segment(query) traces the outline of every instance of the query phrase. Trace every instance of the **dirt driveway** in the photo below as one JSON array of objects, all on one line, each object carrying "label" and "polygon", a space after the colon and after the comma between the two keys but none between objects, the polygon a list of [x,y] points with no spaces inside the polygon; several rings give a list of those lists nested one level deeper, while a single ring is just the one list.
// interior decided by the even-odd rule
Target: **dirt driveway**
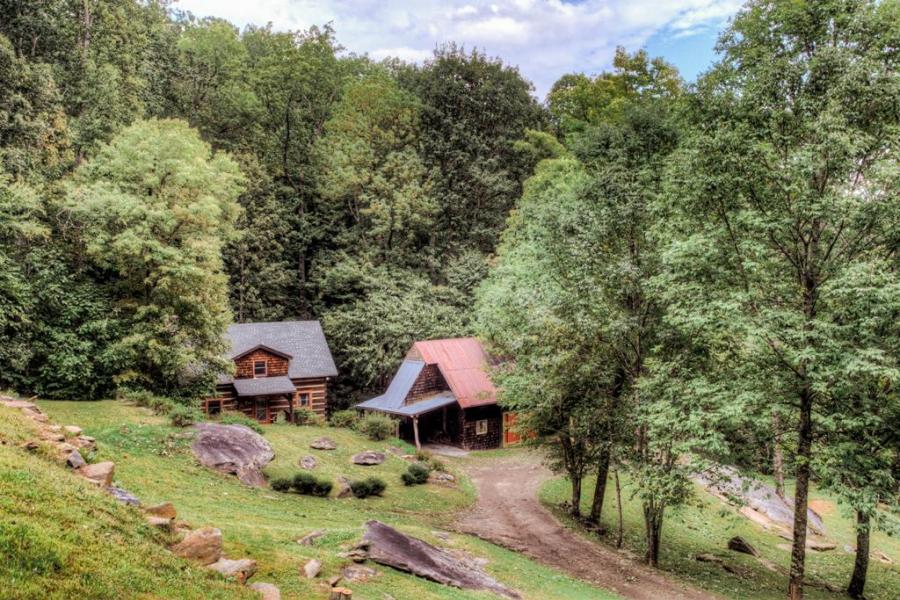
[{"label": "dirt driveway", "polygon": [[643,600],[678,599],[693,600],[710,600],[718,597],[681,583],[636,561],[631,557],[599,543],[594,543],[564,527],[537,499],[539,485],[551,475],[536,455],[523,453],[474,463],[466,469],[478,491],[478,500],[473,510],[461,517],[457,524],[458,529],[524,554],[544,564],[564,571],[573,576],[612,591],[628,599]]}]

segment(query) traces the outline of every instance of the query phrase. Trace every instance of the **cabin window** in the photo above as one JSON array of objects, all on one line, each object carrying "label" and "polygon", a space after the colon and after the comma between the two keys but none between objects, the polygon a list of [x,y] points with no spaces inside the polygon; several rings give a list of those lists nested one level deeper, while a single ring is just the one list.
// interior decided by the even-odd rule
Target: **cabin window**
[{"label": "cabin window", "polygon": [[308,407],[309,405],[309,394],[307,393],[303,393],[299,394],[299,403],[301,407]]},{"label": "cabin window", "polygon": [[254,377],[265,377],[267,374],[267,362],[264,360],[254,361]]},{"label": "cabin window", "polygon": [[221,413],[221,401],[217,400],[212,401],[208,401],[207,406],[207,414],[212,415],[216,415]]},{"label": "cabin window", "polygon": [[488,432],[488,420],[484,419],[476,421],[476,435],[486,435]]}]

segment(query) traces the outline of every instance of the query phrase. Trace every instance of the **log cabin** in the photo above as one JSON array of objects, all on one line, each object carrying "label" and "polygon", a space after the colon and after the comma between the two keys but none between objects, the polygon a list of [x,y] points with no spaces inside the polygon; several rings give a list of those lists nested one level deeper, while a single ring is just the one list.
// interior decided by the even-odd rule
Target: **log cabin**
[{"label": "log cabin", "polygon": [[489,369],[494,362],[476,338],[456,338],[415,342],[407,354],[384,394],[356,405],[358,410],[384,413],[398,419],[400,437],[412,440],[419,449],[423,442],[448,444],[467,449],[491,449],[518,443],[520,439],[515,427],[515,413],[503,410],[497,403],[497,391],[490,378]]},{"label": "log cabin", "polygon": [[296,409],[307,409],[324,416],[328,402],[328,383],[338,373],[319,321],[284,321],[234,324],[227,329],[226,336],[229,346],[226,356],[234,365],[233,374],[223,374],[218,377],[215,395],[203,400],[203,409],[209,416],[225,411],[238,411],[262,423],[272,423],[280,418],[293,423]]}]

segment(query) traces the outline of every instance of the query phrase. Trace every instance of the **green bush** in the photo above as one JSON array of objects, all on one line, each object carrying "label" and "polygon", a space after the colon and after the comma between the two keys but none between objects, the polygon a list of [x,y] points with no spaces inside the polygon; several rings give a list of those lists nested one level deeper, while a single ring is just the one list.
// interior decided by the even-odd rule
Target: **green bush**
[{"label": "green bush", "polygon": [[220,414],[217,420],[222,425],[237,424],[244,425],[260,434],[264,433],[263,427],[255,420],[242,413],[235,411],[228,411]]},{"label": "green bush", "polygon": [[324,418],[320,415],[309,408],[304,407],[302,408],[295,409],[294,414],[294,422],[299,425],[309,425],[320,426],[324,425]]},{"label": "green bush", "polygon": [[169,413],[169,418],[172,426],[179,427],[187,427],[202,419],[202,415],[199,410],[194,407],[182,405],[178,405],[171,409]]},{"label": "green bush", "polygon": [[166,415],[178,405],[175,402],[168,398],[156,395],[149,391],[141,389],[120,388],[117,393],[117,397],[121,400],[129,401],[143,407],[148,408],[158,415]]},{"label": "green bush", "polygon": [[291,485],[298,494],[324,497],[328,496],[332,489],[333,483],[326,479],[320,479],[310,473],[300,472],[295,475]]},{"label": "green bush", "polygon": [[386,483],[382,480],[376,477],[369,477],[363,480],[351,481],[349,484],[351,491],[356,498],[365,498],[371,496],[381,496],[387,487]]},{"label": "green bush", "polygon": [[367,415],[360,420],[357,427],[360,432],[367,436],[370,440],[377,441],[385,440],[393,435],[395,428],[394,420],[384,415],[373,413]]},{"label": "green bush", "polygon": [[430,472],[429,468],[421,464],[410,464],[407,471],[400,475],[404,485],[409,486],[427,483]]},{"label": "green bush", "polygon": [[359,417],[356,411],[352,410],[341,410],[333,413],[330,418],[330,422],[331,426],[352,429],[356,428],[359,421]]},{"label": "green bush", "polygon": [[274,478],[270,484],[272,489],[279,492],[288,492],[293,484],[289,478],[282,478]]}]

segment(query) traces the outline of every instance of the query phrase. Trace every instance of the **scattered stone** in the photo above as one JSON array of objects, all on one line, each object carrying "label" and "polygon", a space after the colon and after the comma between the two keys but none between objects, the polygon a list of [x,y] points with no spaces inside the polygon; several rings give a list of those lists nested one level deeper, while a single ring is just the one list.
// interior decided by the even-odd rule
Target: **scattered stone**
[{"label": "scattered stone", "polygon": [[29,401],[13,399],[6,398],[8,399],[2,400],[2,402],[5,406],[9,408],[26,409],[34,411],[39,411],[40,409],[33,403]]},{"label": "scattered stone", "polygon": [[871,553],[871,555],[884,564],[889,564],[887,565],[893,564],[894,561],[886,554],[882,551],[876,550]]},{"label": "scattered stone", "polygon": [[23,449],[30,452],[34,452],[38,450],[40,446],[39,442],[33,440],[22,443],[22,447]]},{"label": "scattered stone", "polygon": [[96,450],[96,441],[93,437],[81,435],[77,437],[70,440],[70,443],[80,448],[88,451],[92,451]]},{"label": "scattered stone", "polygon": [[177,515],[177,512],[174,506],[171,502],[163,502],[163,503],[145,508],[145,512],[152,515],[169,519],[175,519]]},{"label": "scattered stone", "polygon": [[379,521],[371,520],[366,523],[364,540],[370,544],[368,555],[370,560],[388,566],[443,584],[465,589],[491,591],[506,598],[517,599],[521,597],[516,591],[506,587],[485,573],[481,564],[461,557],[455,556],[420,539],[408,536]]},{"label": "scattered stone", "polygon": [[430,483],[445,484],[449,484],[455,482],[455,477],[448,473],[440,471],[434,471],[429,474],[428,480]]},{"label": "scattered stone", "polygon": [[56,432],[49,431],[45,431],[40,433],[40,437],[44,440],[50,442],[64,442],[66,439],[64,435],[60,433]]},{"label": "scattered stone", "polygon": [[255,560],[249,559],[238,559],[234,560],[223,557],[211,564],[207,565],[207,568],[216,571],[227,578],[233,578],[242,583],[246,582],[256,572],[257,564]]},{"label": "scattered stone", "polygon": [[115,500],[125,505],[138,506],[140,505],[140,500],[133,494],[123,488],[113,485],[106,488],[107,493],[113,496]]},{"label": "scattered stone", "polygon": [[218,528],[206,527],[198,530],[189,532],[182,541],[170,548],[174,554],[183,558],[194,560],[203,565],[213,564],[221,558],[222,548],[222,534]]},{"label": "scattered stone", "polygon": [[329,577],[327,581],[330,587],[335,587],[341,581],[342,577],[341,575],[336,575]]},{"label": "scattered stone", "polygon": [[83,467],[87,464],[78,450],[72,450],[66,457],[66,465],[73,469],[78,469]]},{"label": "scattered stone", "polygon": [[733,551],[748,554],[756,557],[760,556],[758,552],[750,543],[740,536],[735,536],[728,541],[728,548]]},{"label": "scattered stone", "polygon": [[340,499],[345,498],[352,496],[352,491],[349,480],[342,476],[337,478],[337,492],[336,497]]},{"label": "scattered stone", "polygon": [[357,564],[345,566],[341,571],[341,576],[349,582],[364,582],[380,574],[373,568]]},{"label": "scattered stone", "polygon": [[310,448],[320,450],[332,450],[336,449],[337,445],[334,441],[327,437],[321,437],[314,440],[310,443]]},{"label": "scattered stone", "polygon": [[104,487],[109,487],[112,483],[115,466],[113,462],[107,461],[84,466],[74,472],[89,480]]},{"label": "scattered stone", "polygon": [[56,444],[57,450],[64,456],[78,449],[77,447],[71,444],[65,442],[61,442]]},{"label": "scattered stone", "polygon": [[449,535],[447,532],[439,531],[433,531],[432,534],[439,539],[445,541],[449,540]]},{"label": "scattered stone", "polygon": [[705,562],[719,564],[723,564],[724,560],[717,556],[710,554],[706,553],[702,553],[695,556],[695,559],[700,562]]},{"label": "scattered stone", "polygon": [[72,436],[77,436],[81,435],[83,430],[80,427],[72,425],[67,425],[63,427],[64,431]]},{"label": "scattered stone", "polygon": [[252,589],[260,594],[262,600],[280,600],[281,596],[279,588],[273,584],[269,583],[258,582],[247,585],[248,589]]},{"label": "scattered stone", "polygon": [[299,461],[299,466],[307,470],[312,470],[316,468],[317,462],[315,458],[311,456],[303,456]]},{"label": "scattered stone", "polygon": [[364,563],[368,558],[368,554],[366,550],[360,549],[354,549],[346,552],[342,552],[337,555],[343,558],[347,558],[351,560],[356,563]]},{"label": "scattered stone", "polygon": [[297,540],[298,544],[306,546],[312,546],[315,540],[324,535],[325,531],[320,529],[309,533]]},{"label": "scattered stone", "polygon": [[145,518],[148,524],[154,527],[170,532],[173,530],[173,523],[172,519],[151,515],[147,515]]},{"label": "scattered stone", "polygon": [[194,426],[198,434],[192,445],[192,452],[204,466],[226,473],[236,475],[240,481],[246,484],[261,487],[266,483],[261,470],[274,458],[274,452],[271,446],[263,437],[244,425],[224,425],[212,423],[200,423]]},{"label": "scattered stone", "polygon": [[315,559],[311,559],[306,563],[302,569],[304,574],[307,579],[313,579],[320,573],[322,565],[321,561]]},{"label": "scattered stone", "polygon": [[829,541],[820,539],[812,538],[808,538],[806,542],[806,548],[814,551],[821,552],[833,550],[837,547],[837,544]]},{"label": "scattered stone", "polygon": [[351,460],[354,464],[366,466],[379,465],[383,463],[385,459],[385,454],[380,452],[370,451],[365,451],[352,456]]}]

